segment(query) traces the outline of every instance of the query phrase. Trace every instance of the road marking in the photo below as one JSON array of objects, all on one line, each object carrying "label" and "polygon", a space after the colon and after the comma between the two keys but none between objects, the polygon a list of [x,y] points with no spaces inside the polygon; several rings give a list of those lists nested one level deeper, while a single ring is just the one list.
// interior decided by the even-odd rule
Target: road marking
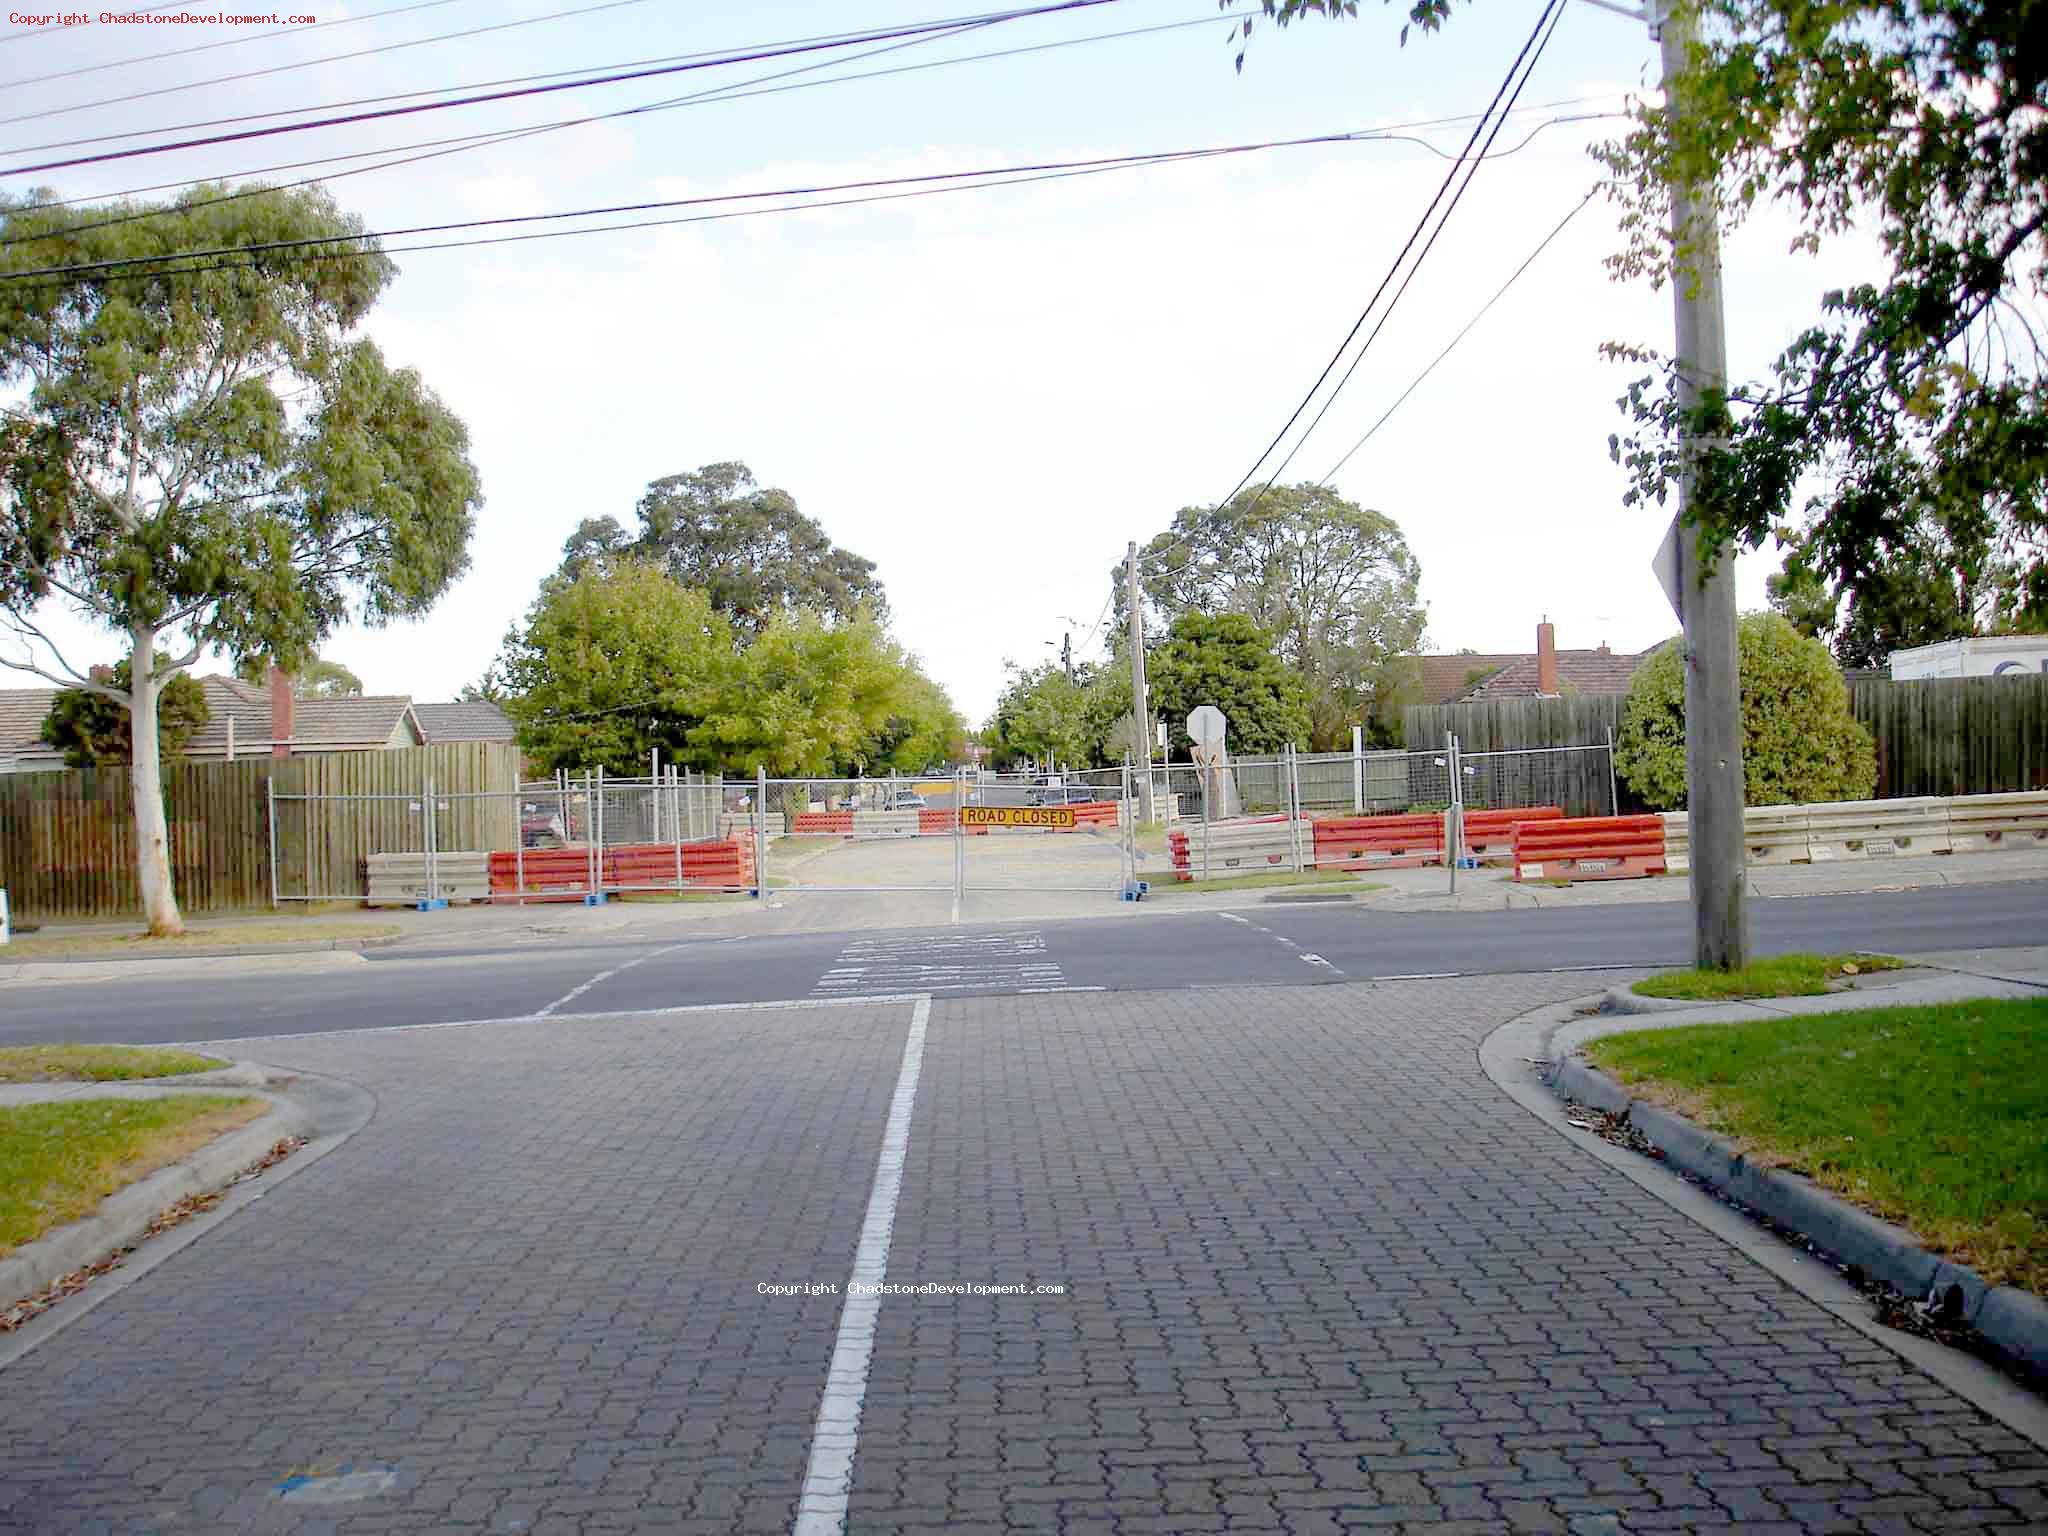
[{"label": "road marking", "polygon": [[1339,968],[1316,953],[1303,951],[1299,956],[1303,961],[1329,970],[1335,974],[1341,976],[1346,974]]},{"label": "road marking", "polygon": [[1412,973],[1376,976],[1369,979],[1376,982],[1395,981],[1412,981],[1436,979],[1456,979],[1464,973],[1446,972],[1444,973]]},{"label": "road marking", "polygon": [[903,1175],[911,1120],[932,999],[921,995],[915,1001],[898,1077],[815,1426],[792,1536],[837,1536],[844,1528],[861,1412],[873,1351],[881,1295],[853,1293],[854,1284],[876,1285],[883,1281]]},{"label": "road marking", "polygon": [[657,949],[598,974],[532,1015],[536,1019],[549,1017],[562,1007],[582,996],[601,983],[648,960],[664,955],[684,946],[679,943]]},{"label": "road marking", "polygon": [[975,990],[1000,991],[1064,986],[1064,971],[1050,955],[1042,932],[1034,931],[987,933],[942,933],[900,938],[860,937],[849,941],[812,989],[812,996],[846,996],[878,993],[914,995]]},{"label": "road marking", "polygon": [[1216,914],[1224,919],[1253,927],[1249,920],[1237,914],[1228,912],[1221,912]]}]

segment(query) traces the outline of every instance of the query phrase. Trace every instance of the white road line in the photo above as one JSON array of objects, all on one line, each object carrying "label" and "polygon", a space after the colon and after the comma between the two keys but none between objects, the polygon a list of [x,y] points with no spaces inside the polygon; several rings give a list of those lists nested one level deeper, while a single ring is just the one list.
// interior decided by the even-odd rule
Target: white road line
[{"label": "white road line", "polygon": [[1253,927],[1249,920],[1237,914],[1228,912],[1220,912],[1217,915],[1227,920]]},{"label": "white road line", "polygon": [[1456,979],[1463,973],[1445,972],[1443,973],[1415,973],[1375,976],[1370,979],[1377,982],[1388,981],[1412,981],[1436,979]]},{"label": "white road line", "polygon": [[535,1018],[547,1018],[568,1003],[572,1002],[603,982],[646,961],[671,952],[684,946],[680,943],[657,949],[598,974],[531,1016]]},{"label": "white road line", "polygon": [[[915,1001],[919,994],[903,992],[849,997],[811,997],[787,1000],[685,1004],[655,1008],[613,1010],[604,1014],[578,1015],[577,1019],[675,1017],[693,1014],[780,1011],[869,1006]],[[532,1013],[499,1017],[240,1036],[229,1036],[165,1043],[170,1046],[196,1046],[303,1039],[332,1039],[549,1022]]]},{"label": "white road line", "polygon": [[930,997],[920,996],[915,1001],[899,1073],[817,1418],[793,1536],[836,1536],[844,1530],[861,1411],[870,1367],[881,1296],[853,1293],[854,1284],[878,1284],[883,1280],[904,1171],[907,1143],[931,1004]]},{"label": "white road line", "polygon": [[1299,956],[1304,962],[1328,969],[1340,976],[1345,974],[1342,970],[1318,954],[1304,951]]}]

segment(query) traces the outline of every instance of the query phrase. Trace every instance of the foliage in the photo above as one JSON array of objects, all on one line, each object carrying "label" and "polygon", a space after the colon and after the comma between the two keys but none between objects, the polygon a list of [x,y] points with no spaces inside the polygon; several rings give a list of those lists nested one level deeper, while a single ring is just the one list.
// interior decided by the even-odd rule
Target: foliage
[{"label": "foliage", "polygon": [[[1846,686],[1824,643],[1801,636],[1785,618],[1773,613],[1744,614],[1738,627],[1738,658],[1742,704],[1746,804],[1759,805],[1862,799],[1870,796],[1876,781],[1875,751],[1870,734],[1851,714]],[[1685,666],[1682,640],[1665,645],[1635,673],[1614,752],[1617,772],[1653,809],[1682,809],[1686,803],[1685,724]]]},{"label": "foliage", "polygon": [[820,777],[926,768],[938,759],[964,754],[965,726],[943,693],[888,636],[873,615],[858,609],[850,622],[831,623],[815,613],[779,614],[727,672],[704,722],[690,737],[697,749],[727,769],[752,773],[760,766],[776,777]]},{"label": "foliage", "polygon": [[1419,674],[1408,661],[1422,646],[1426,615],[1419,598],[1419,569],[1397,525],[1382,513],[1357,506],[1322,486],[1306,483],[1266,491],[1247,490],[1223,506],[1183,508],[1168,529],[1140,549],[1139,574],[1147,604],[1165,629],[1187,613],[1242,613],[1273,635],[1281,659],[1300,674],[1308,690],[1311,741],[1320,749],[1349,748],[1351,727],[1371,716],[1380,732],[1399,718],[1403,689],[1419,688]]},{"label": "foliage", "polygon": [[1305,746],[1310,726],[1309,697],[1301,678],[1280,659],[1271,635],[1246,614],[1188,612],[1176,620],[1165,641],[1147,661],[1153,708],[1168,721],[1169,739],[1178,755],[1186,755],[1192,746],[1185,728],[1186,715],[1201,704],[1219,707],[1227,720],[1227,747],[1234,757],[1274,754],[1287,745]]},{"label": "foliage", "polygon": [[[293,679],[293,688],[296,696],[326,698],[359,697],[365,692],[361,678],[343,664],[328,659],[315,657],[302,664]],[[271,662],[267,656],[252,653],[236,667],[236,675],[245,683],[264,684],[267,680]]]},{"label": "foliage", "polygon": [[1126,743],[1116,738],[1116,726],[1129,720],[1132,687],[1127,667],[1082,665],[1070,676],[1062,666],[1050,662],[1030,670],[1010,664],[1010,676],[985,733],[998,767],[1028,763],[1049,763],[1075,768],[1103,766],[1122,761]]},{"label": "foliage", "polygon": [[[118,766],[133,762],[132,712],[106,693],[79,688],[59,689],[41,726],[41,740],[63,752],[67,767]],[[167,658],[157,656],[158,669],[165,676],[158,704],[158,755],[160,760],[176,759],[187,741],[210,721],[211,711],[202,686],[187,674],[170,672]],[[94,668],[94,679],[117,693],[130,692],[130,662],[124,659],[110,668]]]},{"label": "foliage", "polygon": [[[53,281],[0,281],[0,514],[0,611],[23,638],[49,644],[33,615],[52,598],[123,635],[140,670],[128,699],[137,716],[136,818],[139,881],[153,932],[179,930],[155,760],[156,649],[160,638],[179,637],[170,668],[181,671],[212,645],[238,660],[260,652],[297,665],[334,626],[350,618],[373,624],[423,614],[463,569],[479,491],[463,426],[410,370],[392,370],[371,341],[350,335],[396,270],[320,189],[257,190],[223,201],[224,187],[201,183],[164,205],[60,206],[47,190],[0,202],[0,274],[52,267],[88,267]],[[304,244],[172,272],[94,267],[182,250],[278,243]],[[23,668],[119,698],[62,664],[69,676]]]},{"label": "foliage", "polygon": [[2039,17],[2033,9],[1973,0],[1862,0],[1818,10],[1800,0],[1715,0],[1703,8],[1705,38],[1677,87],[1692,109],[1681,118],[1644,108],[1631,135],[1604,151],[1624,208],[1625,247],[1610,262],[1616,274],[1688,279],[1689,249],[1673,255],[1665,234],[1673,184],[1717,185],[1723,215],[1739,223],[1763,203],[1789,210],[1800,225],[1795,247],[1814,251],[1847,232],[1876,239],[1886,268],[1880,280],[1827,292],[1817,317],[1778,354],[1770,377],[1709,397],[1691,418],[1677,406],[1669,360],[1628,393],[1633,429],[1615,448],[1632,473],[1631,499],[1661,498],[1684,466],[1679,442],[1687,425],[1721,439],[1698,463],[1703,523],[1714,538],[1757,544],[1778,525],[1803,479],[1819,482],[1804,504],[1809,561],[1839,585],[1856,591],[1933,526],[1958,548],[1990,550],[2010,567],[2011,606],[2020,614],[2048,615],[2048,397],[2041,374],[2044,354],[2027,312],[2048,279],[2041,229],[2048,218],[2048,77],[2039,69]]},{"label": "foliage", "polygon": [[824,775],[897,769],[914,771],[964,753],[964,726],[944,694],[864,611],[845,623],[829,623],[816,614],[778,615],[745,651],[735,647],[733,627],[702,590],[684,587],[647,559],[623,555],[546,584],[522,627],[509,634],[488,681],[519,728],[520,747],[539,769],[602,767],[618,775],[643,775],[656,748],[665,763],[749,774],[762,765],[775,776]]},{"label": "foliage", "polygon": [[703,593],[681,587],[646,560],[623,559],[603,569],[589,568],[572,581],[550,581],[522,625],[508,634],[492,674],[528,762],[541,772],[599,767],[620,776],[645,775],[655,748],[666,762],[702,767],[717,765],[691,745],[691,732],[701,725],[734,663],[730,628]]},{"label": "foliage", "polygon": [[561,575],[572,580],[585,566],[629,558],[652,559],[683,585],[705,590],[714,608],[727,617],[744,643],[761,634],[777,615],[815,610],[848,621],[863,606],[879,620],[886,620],[886,602],[872,562],[832,544],[818,523],[803,514],[787,491],[758,487],[745,464],[719,463],[654,481],[638,505],[639,532],[633,538],[610,516],[584,520],[565,544]]},{"label": "foliage", "polygon": [[1904,961],[1885,955],[1793,953],[1759,960],[1737,970],[1692,969],[1663,972],[1633,984],[1632,991],[1645,997],[1707,1001],[1769,997],[1821,995],[1829,991],[1829,984],[1845,976],[1903,969]]}]

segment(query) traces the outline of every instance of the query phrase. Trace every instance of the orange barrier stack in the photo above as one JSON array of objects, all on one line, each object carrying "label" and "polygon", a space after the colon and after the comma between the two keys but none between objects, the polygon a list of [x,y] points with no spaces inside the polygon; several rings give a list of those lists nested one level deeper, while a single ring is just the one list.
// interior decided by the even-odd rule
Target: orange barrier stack
[{"label": "orange barrier stack", "polygon": [[1513,826],[1519,822],[1562,819],[1564,814],[1560,807],[1542,806],[1516,809],[1466,811],[1464,818],[1464,840],[1467,854],[1474,858],[1510,859],[1513,854]]},{"label": "orange barrier stack", "polygon": [[[494,902],[580,902],[591,894],[589,848],[570,846],[556,848],[493,852],[490,856],[490,899]],[[739,837],[681,844],[682,884],[702,888],[745,888],[754,881],[753,848],[748,840]],[[600,890],[631,888],[673,889],[677,886],[678,845],[672,844],[626,845],[604,851],[598,873]]]},{"label": "orange barrier stack", "polygon": [[[919,832],[920,836],[937,835],[951,836],[956,829],[958,811],[950,809],[927,809],[919,811]],[[964,830],[968,836],[986,835],[990,830],[987,826],[969,826]]]},{"label": "orange barrier stack", "polygon": [[1391,815],[1329,817],[1314,821],[1314,862],[1318,869],[1369,865],[1382,868],[1415,867],[1444,862],[1444,820],[1441,814],[1395,814]]},{"label": "orange barrier stack", "polygon": [[855,813],[849,810],[825,812],[799,812],[793,817],[792,835],[831,835],[850,836],[854,826],[853,817]]},{"label": "orange barrier stack", "polygon": [[1076,813],[1076,826],[1104,825],[1115,826],[1119,822],[1119,803],[1112,800],[1069,803],[1066,808]]},{"label": "orange barrier stack", "polygon": [[1513,856],[1516,880],[1561,879],[1569,881],[1645,877],[1666,872],[1663,818],[1655,815],[1522,821],[1512,827]]}]

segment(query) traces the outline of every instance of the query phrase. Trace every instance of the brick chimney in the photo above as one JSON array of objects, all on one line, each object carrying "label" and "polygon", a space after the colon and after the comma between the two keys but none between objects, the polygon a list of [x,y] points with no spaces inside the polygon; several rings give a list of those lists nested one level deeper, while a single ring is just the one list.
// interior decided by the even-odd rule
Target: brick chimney
[{"label": "brick chimney", "polygon": [[270,667],[269,680],[271,715],[272,752],[274,757],[288,757],[292,755],[295,726],[295,700],[292,678],[274,664]]},{"label": "brick chimney", "polygon": [[1537,634],[1537,684],[1539,695],[1555,696],[1561,693],[1558,671],[1554,625],[1546,618],[1539,623]]}]

